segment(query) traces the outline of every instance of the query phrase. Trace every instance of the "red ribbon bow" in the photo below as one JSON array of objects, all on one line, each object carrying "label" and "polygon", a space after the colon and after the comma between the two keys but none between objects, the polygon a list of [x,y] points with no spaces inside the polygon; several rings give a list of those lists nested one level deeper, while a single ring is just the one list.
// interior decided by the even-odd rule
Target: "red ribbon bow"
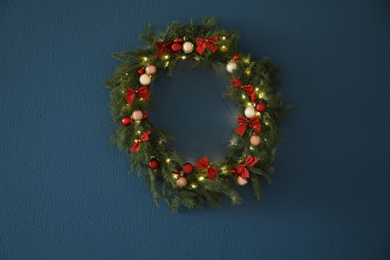
[{"label": "red ribbon bow", "polygon": [[141,86],[140,88],[136,89],[131,88],[127,88],[126,97],[126,102],[127,100],[128,104],[132,104],[134,101],[137,93],[140,98],[144,98],[146,100],[150,100],[150,96],[148,90],[146,86]]},{"label": "red ribbon bow", "polygon": [[149,130],[145,132],[141,135],[140,139],[135,142],[130,149],[131,152],[138,152],[140,150],[140,146],[141,142],[145,142],[149,140],[149,134],[152,132]]},{"label": "red ribbon bow", "polygon": [[217,51],[218,47],[218,46],[214,44],[214,43],[218,41],[218,36],[213,36],[212,38],[206,39],[199,37],[196,38],[196,44],[198,45],[196,49],[196,50],[201,56],[207,47],[214,53]]},{"label": "red ribbon bow", "polygon": [[218,173],[218,169],[210,166],[210,164],[207,157],[205,155],[204,157],[199,160],[199,161],[194,164],[195,167],[200,168],[207,168],[207,170],[208,176],[210,180],[214,180],[214,176]]},{"label": "red ribbon bow", "polygon": [[244,85],[236,78],[235,77],[232,81],[232,85],[236,87],[236,88],[243,89],[251,99],[252,101],[256,101],[255,90],[253,86],[251,85]]},{"label": "red ribbon bow", "polygon": [[250,177],[249,172],[247,168],[249,166],[253,166],[258,162],[258,158],[257,157],[253,157],[250,155],[249,154],[246,160],[245,164],[241,164],[236,167],[236,171],[232,172],[235,174],[242,175],[240,176],[244,178],[248,178]]},{"label": "red ribbon bow", "polygon": [[164,52],[165,51],[169,53],[172,53],[172,51],[171,47],[173,43],[174,42],[168,42],[164,44],[161,42],[155,42],[155,46],[157,46],[159,48],[156,53],[156,55],[160,58],[161,58]]},{"label": "red ribbon bow", "polygon": [[237,121],[239,125],[236,131],[241,137],[245,132],[247,127],[248,122],[250,126],[250,127],[255,130],[255,131],[260,132],[261,128],[261,126],[259,122],[259,118],[256,116],[252,118],[248,119],[248,118],[242,116],[238,116],[238,120]]}]

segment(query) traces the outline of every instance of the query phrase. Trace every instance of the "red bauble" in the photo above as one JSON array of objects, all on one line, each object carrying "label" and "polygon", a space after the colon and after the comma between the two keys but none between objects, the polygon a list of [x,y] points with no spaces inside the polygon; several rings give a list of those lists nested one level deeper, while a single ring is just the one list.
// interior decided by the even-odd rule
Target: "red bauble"
[{"label": "red bauble", "polygon": [[156,158],[152,158],[150,162],[148,164],[150,169],[155,170],[159,168],[159,162]]},{"label": "red bauble", "polygon": [[181,172],[177,169],[176,169],[172,172],[175,174],[179,174]]},{"label": "red bauble", "polygon": [[185,163],[182,168],[183,173],[185,174],[189,174],[193,172],[193,165],[190,163]]},{"label": "red bauble", "polygon": [[132,120],[130,117],[124,117],[124,119],[123,117],[121,121],[122,123],[122,124],[126,126],[131,124]]},{"label": "red bauble", "polygon": [[146,71],[142,68],[140,69],[136,72],[140,75],[144,74],[145,72]]},{"label": "red bauble", "polygon": [[255,106],[257,107],[255,107],[258,112],[262,112],[266,111],[267,107],[266,103],[264,102],[260,102]]},{"label": "red bauble", "polygon": [[177,42],[180,43],[184,43],[184,39],[181,37],[177,39]]},{"label": "red bauble", "polygon": [[182,45],[179,43],[173,43],[171,47],[171,48],[174,52],[178,52],[182,50]]},{"label": "red bauble", "polygon": [[145,113],[143,115],[143,120],[144,120],[148,119],[148,115],[149,114]]},{"label": "red bauble", "polygon": [[240,55],[237,54],[233,56],[234,61],[235,60],[239,60],[240,59]]},{"label": "red bauble", "polygon": [[231,170],[232,175],[233,174],[237,174],[237,169],[235,168]]}]

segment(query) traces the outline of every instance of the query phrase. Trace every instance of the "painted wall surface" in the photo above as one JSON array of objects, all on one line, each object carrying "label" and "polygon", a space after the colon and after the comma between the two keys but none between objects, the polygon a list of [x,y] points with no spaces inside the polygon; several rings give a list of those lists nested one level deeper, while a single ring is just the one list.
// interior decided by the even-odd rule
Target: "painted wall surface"
[{"label": "painted wall surface", "polygon": [[[4,1],[0,1],[0,226],[0,259],[327,259],[390,259],[390,174],[389,170],[390,120],[389,100],[390,96],[390,2],[377,0],[339,1],[332,0],[306,1],[261,0],[257,1],[158,1],[154,0],[134,1],[117,0],[109,1],[61,1]],[[272,185],[263,185],[264,201],[257,202],[250,187],[241,188],[244,204],[233,208],[225,199],[221,208],[189,211],[173,214],[167,206],[154,207],[149,190],[137,176],[127,174],[129,167],[126,154],[109,147],[109,136],[115,128],[108,109],[109,91],[103,84],[119,63],[111,57],[111,53],[143,46],[137,37],[150,22],[158,32],[174,20],[185,22],[192,18],[196,20],[212,15],[216,16],[223,27],[241,31],[240,50],[252,53],[255,60],[267,56],[282,67],[283,93],[286,102],[295,104],[290,117],[280,128],[284,136],[277,153]],[[162,79],[161,83],[164,88],[188,87],[191,91],[172,97],[172,104],[169,95],[159,97],[161,108],[155,115],[181,142],[176,145],[179,150],[192,149],[198,139],[202,147],[223,145],[227,140],[215,138],[221,130],[230,128],[231,115],[224,110],[225,103],[215,96],[213,104],[201,105],[205,97],[204,92],[193,90],[206,84],[227,85],[207,70],[191,70],[182,64],[173,79]],[[186,114],[211,125],[213,117],[225,118],[207,135],[199,135],[191,120],[182,120]],[[216,156],[225,151],[219,148],[212,152]],[[220,91],[213,89],[210,96]]]}]

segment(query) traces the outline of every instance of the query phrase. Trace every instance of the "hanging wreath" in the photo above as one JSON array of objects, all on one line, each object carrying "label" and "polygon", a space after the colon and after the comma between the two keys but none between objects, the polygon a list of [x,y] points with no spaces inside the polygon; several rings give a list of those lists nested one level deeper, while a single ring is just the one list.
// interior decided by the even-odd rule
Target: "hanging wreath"
[{"label": "hanging wreath", "polygon": [[[181,24],[175,22],[168,26],[162,35],[154,35],[149,25],[145,33],[139,38],[147,43],[145,48],[112,55],[124,63],[115,70],[114,74],[105,84],[112,89],[110,108],[117,127],[112,137],[112,144],[117,145],[120,150],[127,150],[131,167],[130,172],[137,171],[139,176],[145,175],[145,182],[150,186],[153,199],[157,206],[160,198],[164,200],[175,213],[183,205],[190,209],[195,207],[202,208],[207,204],[213,207],[219,207],[221,193],[230,198],[233,205],[240,204],[242,200],[237,191],[237,187],[250,183],[258,200],[262,199],[260,187],[263,178],[270,183],[269,175],[273,170],[273,162],[276,146],[279,140],[278,123],[285,118],[287,109],[282,103],[281,95],[276,92],[281,83],[277,78],[280,69],[268,59],[252,61],[249,55],[245,55],[237,50],[238,32],[230,32],[218,27],[214,18],[206,18],[198,26],[192,22]],[[232,141],[223,159],[216,162],[210,162],[206,155],[195,162],[189,162],[168,145],[174,138],[150,121],[147,113],[152,107],[151,101],[153,92],[152,85],[165,69],[170,77],[177,62],[185,59],[193,61],[194,66],[226,67],[231,76],[229,84],[224,95],[231,98],[238,105],[237,128],[232,130]]]}]

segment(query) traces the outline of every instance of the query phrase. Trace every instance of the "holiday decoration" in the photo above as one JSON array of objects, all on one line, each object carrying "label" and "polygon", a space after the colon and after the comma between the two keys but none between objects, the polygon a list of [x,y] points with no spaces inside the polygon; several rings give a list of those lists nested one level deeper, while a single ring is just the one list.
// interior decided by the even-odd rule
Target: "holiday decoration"
[{"label": "holiday decoration", "polygon": [[[227,195],[233,205],[240,204],[241,199],[237,189],[243,185],[250,184],[258,199],[263,198],[260,189],[262,180],[271,181],[269,176],[272,172],[276,146],[280,137],[277,125],[286,117],[288,107],[284,106],[281,95],[276,91],[280,84],[278,78],[279,68],[268,59],[252,60],[250,56],[237,50],[238,32],[230,32],[217,26],[215,18],[206,18],[197,26],[193,21],[183,24],[175,22],[168,26],[164,34],[158,35],[153,34],[150,25],[140,38],[147,43],[145,48],[113,54],[124,63],[115,70],[115,74],[105,83],[112,89],[110,107],[117,129],[111,140],[118,148],[127,150],[130,158],[131,172],[136,171],[145,177],[145,182],[150,186],[153,200],[157,205],[162,199],[176,212],[182,206],[189,208],[202,208],[206,205],[218,208],[221,195]],[[172,76],[176,63],[185,59],[192,61],[194,66],[207,66],[226,69],[229,73],[226,91],[222,94],[229,98],[237,105],[238,114],[234,115],[237,120],[237,126],[231,133],[231,143],[222,159],[218,161],[211,161],[204,155],[194,161],[180,156],[169,144],[174,138],[150,121],[147,113],[155,106],[152,102],[154,88],[160,87],[158,77],[166,70],[168,76]],[[167,116],[166,120],[173,120]]]},{"label": "holiday decoration", "polygon": [[226,68],[227,72],[232,73],[236,70],[237,66],[236,62],[232,61],[230,61],[226,66]]},{"label": "holiday decoration", "polygon": [[188,182],[186,178],[182,176],[180,177],[176,180],[176,183],[178,187],[182,188],[186,186]]},{"label": "holiday decoration", "polygon": [[255,146],[259,145],[261,143],[261,139],[259,135],[255,134],[251,134],[253,135],[250,137],[250,143]]},{"label": "holiday decoration", "polygon": [[150,169],[155,170],[157,170],[159,166],[159,162],[156,158],[152,158],[148,164]]}]

